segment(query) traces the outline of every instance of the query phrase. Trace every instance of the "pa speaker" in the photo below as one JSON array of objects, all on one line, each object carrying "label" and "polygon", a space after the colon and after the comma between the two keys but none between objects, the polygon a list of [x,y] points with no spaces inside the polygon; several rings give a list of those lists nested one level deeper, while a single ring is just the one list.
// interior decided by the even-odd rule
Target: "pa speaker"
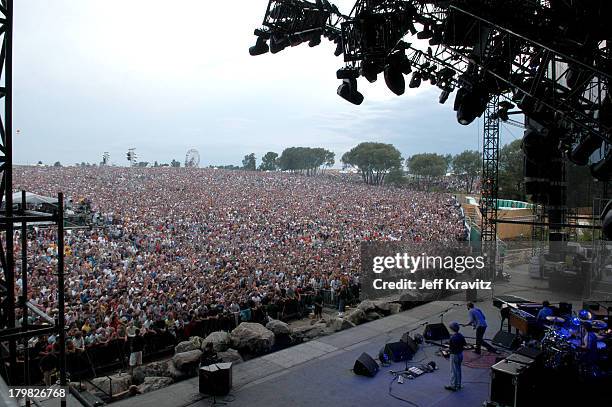
[{"label": "pa speaker", "polygon": [[404,342],[411,350],[413,354],[417,353],[418,349],[418,343],[412,338],[408,332],[407,332],[401,337],[401,342]]},{"label": "pa speaker", "polygon": [[436,323],[434,324],[427,324],[424,331],[423,335],[426,340],[431,341],[447,340],[451,338],[448,330],[444,324],[440,323]]},{"label": "pa speaker", "polygon": [[377,363],[371,356],[366,353],[362,353],[356,361],[353,368],[353,372],[358,375],[373,377],[378,373],[379,367]]},{"label": "pa speaker", "polygon": [[519,335],[515,334],[502,330],[501,330],[496,333],[491,342],[495,345],[508,349],[514,350],[518,348],[521,343],[521,339]]},{"label": "pa speaker", "polygon": [[394,362],[404,361],[410,359],[414,353],[408,345],[403,341],[397,342],[387,343],[384,347],[380,352],[379,357],[381,361],[386,361],[390,360]]},{"label": "pa speaker", "polygon": [[232,363],[219,363],[199,368],[199,392],[205,394],[220,396],[228,395],[232,387]]}]

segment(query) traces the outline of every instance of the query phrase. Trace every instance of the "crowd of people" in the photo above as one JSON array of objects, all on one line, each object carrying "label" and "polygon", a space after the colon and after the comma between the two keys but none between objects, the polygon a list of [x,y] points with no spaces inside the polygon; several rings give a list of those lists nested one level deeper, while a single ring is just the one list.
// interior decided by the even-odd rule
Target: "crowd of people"
[{"label": "crowd of people", "polygon": [[[152,330],[173,332],[185,329],[193,320],[225,318],[232,323],[256,318],[257,309],[282,310],[283,301],[299,298],[303,293],[325,289],[340,293],[340,288],[358,284],[360,242],[371,240],[384,241],[451,241],[464,239],[466,233],[460,210],[450,195],[371,186],[349,182],[334,176],[303,177],[294,174],[179,168],[55,167],[15,167],[14,188],[53,197],[61,190],[74,203],[87,199],[95,226],[67,231],[65,238],[66,322],[69,329],[68,350],[77,349],[130,336],[137,329],[141,332]],[[39,227],[31,231],[28,242],[29,276],[28,298],[50,316],[57,312],[56,273],[57,257],[56,230]],[[55,337],[34,339],[42,351],[53,349]],[[21,250],[17,238],[15,251]],[[19,279],[16,289],[21,296]]]}]

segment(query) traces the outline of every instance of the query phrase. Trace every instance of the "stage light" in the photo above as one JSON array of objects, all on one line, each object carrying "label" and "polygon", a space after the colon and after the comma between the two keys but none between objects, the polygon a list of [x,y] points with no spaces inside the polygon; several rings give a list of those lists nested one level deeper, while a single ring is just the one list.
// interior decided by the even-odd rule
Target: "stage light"
[{"label": "stage light", "polygon": [[337,69],[336,75],[337,79],[356,79],[359,77],[359,73],[356,69],[350,68],[342,68],[338,70]]},{"label": "stage light", "polygon": [[361,71],[361,75],[365,77],[370,83],[374,83],[377,79],[377,76],[379,72],[378,68],[374,62],[365,62],[362,64]]},{"label": "stage light", "polygon": [[440,104],[444,104],[447,100],[450,94],[450,92],[446,90],[445,90],[440,94],[439,101]]},{"label": "stage light", "polygon": [[[457,108],[457,120],[462,125],[468,125],[474,121],[477,117],[481,116],[485,109],[488,101],[488,94],[484,89],[477,87],[473,87],[471,91],[466,90],[466,92],[462,95]],[[457,96],[459,98],[459,91]]]},{"label": "stage light", "polygon": [[504,100],[498,103],[499,108],[497,112],[495,114],[499,119],[505,122],[509,121],[509,117],[508,113],[510,109],[514,108],[513,104],[507,101]]},{"label": "stage light", "polygon": [[249,48],[249,52],[251,56],[255,56],[262,55],[268,52],[269,52],[270,49],[267,43],[264,38],[260,37],[258,37],[255,45]]},{"label": "stage light", "polygon": [[590,167],[591,173],[595,178],[601,181],[606,181],[610,180],[610,176],[612,172],[612,153],[608,153],[604,158]]},{"label": "stage light", "polygon": [[344,50],[343,44],[341,39],[339,39],[337,44],[336,49],[334,52],[334,55],[337,57],[343,54]]},{"label": "stage light", "polygon": [[384,74],[385,82],[387,86],[391,91],[397,95],[402,95],[405,91],[405,80],[402,72],[401,59],[401,55],[396,53],[390,56],[388,60],[389,61],[387,65],[384,70]]},{"label": "stage light", "polygon": [[416,73],[413,73],[412,77],[409,83],[409,88],[418,88],[421,84],[421,74],[418,72],[414,72]]},{"label": "stage light", "polygon": [[568,156],[571,161],[578,165],[585,165],[588,163],[589,159],[594,152],[602,146],[602,140],[598,137],[592,134],[588,134],[580,140],[580,141],[571,151]]},{"label": "stage light", "polygon": [[349,102],[356,105],[360,105],[363,101],[364,97],[357,89],[357,80],[353,78],[354,79],[343,79],[342,83],[337,90],[337,94],[344,99]]},{"label": "stage light", "polygon": [[433,31],[431,30],[431,26],[427,24],[428,25],[425,25],[423,30],[418,33],[417,34],[417,38],[422,40],[425,39],[429,39],[433,37]]},{"label": "stage light", "polygon": [[290,45],[290,41],[288,37],[286,36],[280,37],[280,38],[276,36],[272,36],[270,40],[270,51],[273,55],[283,50]]},{"label": "stage light", "polygon": [[321,41],[321,35],[319,34],[317,35],[316,35],[310,40],[308,44],[310,48],[320,45]]}]

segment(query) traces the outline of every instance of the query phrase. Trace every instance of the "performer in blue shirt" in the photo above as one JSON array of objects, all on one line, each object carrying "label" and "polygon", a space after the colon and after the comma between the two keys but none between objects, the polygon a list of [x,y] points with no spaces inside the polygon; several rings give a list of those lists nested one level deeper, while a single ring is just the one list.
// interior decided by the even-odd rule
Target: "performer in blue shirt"
[{"label": "performer in blue shirt", "polygon": [[476,308],[472,302],[468,302],[467,305],[468,310],[469,322],[461,325],[465,326],[470,325],[476,330],[476,342],[475,353],[480,355],[481,351],[481,345],[491,352],[497,352],[497,350],[492,346],[485,341],[484,340],[484,336],[487,326],[486,318],[483,312],[478,308]]},{"label": "performer in blue shirt", "polygon": [[553,315],[553,311],[550,307],[550,305],[549,301],[543,301],[542,306],[543,304],[543,308],[538,312],[537,317],[537,322],[539,325],[543,325],[546,321],[546,317],[551,316]]},{"label": "performer in blue shirt", "polygon": [[450,385],[444,387],[446,390],[457,391],[462,387],[461,382],[461,367],[463,359],[463,351],[466,344],[466,341],[464,337],[459,331],[460,327],[457,322],[450,322],[449,327],[453,333],[449,340],[449,344],[451,375],[451,380]]}]

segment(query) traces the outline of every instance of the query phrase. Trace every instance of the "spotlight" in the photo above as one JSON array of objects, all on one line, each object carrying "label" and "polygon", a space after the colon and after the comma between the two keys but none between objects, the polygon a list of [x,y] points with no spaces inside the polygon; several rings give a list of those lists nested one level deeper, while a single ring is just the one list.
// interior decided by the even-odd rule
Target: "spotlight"
[{"label": "spotlight", "polygon": [[488,99],[488,93],[481,88],[475,87],[470,91],[466,91],[458,105],[457,112],[457,120],[462,125],[468,125],[474,121],[477,117],[481,116],[485,109]]},{"label": "spotlight", "polygon": [[450,94],[450,92],[446,90],[445,90],[440,94],[439,101],[440,104],[444,104],[447,100]]},{"label": "spotlight", "polygon": [[290,45],[290,41],[288,37],[285,36],[280,38],[276,36],[272,36],[270,42],[270,51],[273,55],[285,49],[286,47]]},{"label": "spotlight", "polygon": [[365,62],[362,64],[361,71],[361,75],[365,77],[370,83],[374,83],[377,79],[377,76],[379,72],[378,68],[374,62]]},{"label": "spotlight", "polygon": [[509,120],[508,111],[513,108],[515,108],[513,104],[507,101],[503,100],[504,101],[499,102],[499,108],[497,112],[496,111],[495,116],[504,122],[506,122]]},{"label": "spotlight", "polygon": [[343,54],[344,50],[343,44],[341,39],[339,41],[337,44],[336,50],[334,51],[334,55],[337,57]]},{"label": "spotlight", "polygon": [[587,164],[591,155],[602,145],[602,140],[598,137],[592,134],[589,134],[584,137],[581,140],[571,151],[569,155],[569,159],[576,164],[581,166]]},{"label": "spotlight", "polygon": [[270,49],[267,43],[264,38],[260,37],[258,37],[255,45],[249,48],[249,53],[251,56],[255,56],[262,55],[268,52],[269,52]]},{"label": "spotlight", "polygon": [[317,46],[321,43],[321,35],[315,35],[309,42],[308,44],[310,48]]},{"label": "spotlight", "polygon": [[337,79],[356,79],[359,77],[359,73],[356,69],[348,68],[342,68],[337,71],[336,75]]},{"label": "spotlight", "polygon": [[433,32],[430,25],[425,25],[423,30],[421,32],[417,33],[417,38],[422,40],[425,39],[429,39],[433,37]]},{"label": "spotlight", "polygon": [[591,173],[595,178],[601,181],[608,181],[612,172],[612,153],[608,153],[604,158],[590,167]]},{"label": "spotlight", "polygon": [[357,89],[357,80],[353,78],[351,79],[343,79],[343,83],[339,86],[337,90],[337,94],[344,99],[349,102],[356,105],[360,105],[363,101],[364,97]]},{"label": "spotlight", "polygon": [[412,77],[409,83],[409,88],[418,88],[421,84],[421,74],[418,72],[414,72],[416,73],[413,73]]},{"label": "spotlight", "polygon": [[391,91],[397,95],[402,95],[405,91],[405,80],[402,72],[401,61],[401,56],[398,54],[394,54],[389,58],[389,62],[385,68],[384,73],[385,82],[387,86]]}]

